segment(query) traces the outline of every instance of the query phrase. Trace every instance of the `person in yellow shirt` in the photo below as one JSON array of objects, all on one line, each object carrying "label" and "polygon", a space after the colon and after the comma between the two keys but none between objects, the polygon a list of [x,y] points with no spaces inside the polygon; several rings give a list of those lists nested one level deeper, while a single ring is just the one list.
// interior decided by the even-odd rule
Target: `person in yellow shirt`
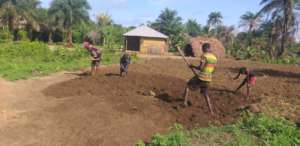
[{"label": "person in yellow shirt", "polygon": [[198,72],[193,78],[188,81],[185,91],[184,96],[184,105],[187,106],[188,106],[188,96],[189,90],[195,90],[200,89],[205,98],[208,105],[209,109],[212,114],[214,114],[211,104],[209,94],[209,86],[212,80],[215,69],[217,62],[217,57],[212,53],[211,52],[211,47],[209,43],[205,43],[202,47],[202,49],[203,55],[201,56],[200,65],[198,66],[190,65],[190,69],[191,68],[199,71]]}]

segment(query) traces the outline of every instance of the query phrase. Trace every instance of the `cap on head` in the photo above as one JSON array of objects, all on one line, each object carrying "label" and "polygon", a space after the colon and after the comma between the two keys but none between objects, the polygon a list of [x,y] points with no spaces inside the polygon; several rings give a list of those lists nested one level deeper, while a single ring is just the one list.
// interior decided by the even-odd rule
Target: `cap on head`
[{"label": "cap on head", "polygon": [[211,48],[211,45],[208,43],[204,43],[202,47],[202,51],[205,52],[209,52]]}]

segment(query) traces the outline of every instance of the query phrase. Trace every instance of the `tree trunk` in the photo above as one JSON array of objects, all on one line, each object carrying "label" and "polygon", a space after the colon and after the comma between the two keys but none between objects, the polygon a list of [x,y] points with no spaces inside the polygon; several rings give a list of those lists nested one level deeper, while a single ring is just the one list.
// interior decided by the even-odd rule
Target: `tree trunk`
[{"label": "tree trunk", "polygon": [[284,20],[283,29],[281,41],[281,46],[278,52],[278,56],[276,57],[279,57],[283,55],[285,50],[286,40],[288,36],[288,31],[289,15],[289,4],[288,0],[284,0]]},{"label": "tree trunk", "polygon": [[67,34],[67,45],[68,47],[72,47],[73,46],[72,37],[72,29],[68,29]]},{"label": "tree trunk", "polygon": [[254,35],[252,34],[254,34],[253,30],[253,26],[251,25],[250,25],[248,33],[248,39],[249,43],[248,41],[249,44],[248,44],[251,48],[252,46],[252,38]]},{"label": "tree trunk", "polygon": [[14,30],[14,17],[9,16],[8,21],[8,25],[9,31],[13,32]]},{"label": "tree trunk", "polygon": [[18,40],[17,31],[14,25],[15,22],[13,21],[15,21],[13,16],[9,16],[8,21],[8,26],[9,30],[13,35],[13,41],[14,41]]},{"label": "tree trunk", "polygon": [[28,34],[30,41],[33,41],[33,32],[32,28],[29,28],[28,33]]},{"label": "tree trunk", "polygon": [[52,40],[53,32],[51,30],[48,35],[48,44],[53,44],[53,38]]}]

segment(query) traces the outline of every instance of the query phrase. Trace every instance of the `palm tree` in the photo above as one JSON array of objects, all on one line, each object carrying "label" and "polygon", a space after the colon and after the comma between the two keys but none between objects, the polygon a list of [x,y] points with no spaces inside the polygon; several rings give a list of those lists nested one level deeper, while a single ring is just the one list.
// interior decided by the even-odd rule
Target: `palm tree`
[{"label": "palm tree", "polygon": [[159,16],[154,22],[150,24],[151,27],[165,34],[170,37],[170,44],[171,48],[177,48],[175,47],[179,44],[183,37],[182,33],[183,27],[182,23],[182,19],[178,14],[176,10],[172,10],[172,9],[167,8],[163,10]]},{"label": "palm tree", "polygon": [[113,21],[111,17],[108,13],[99,13],[97,16],[97,21],[99,26],[101,27],[111,25],[113,24]]},{"label": "palm tree", "polygon": [[209,26],[209,31],[210,31],[212,27],[216,27],[222,24],[222,21],[223,17],[221,13],[222,12],[214,12],[210,13],[208,17],[209,17],[207,22],[208,28]]},{"label": "palm tree", "polygon": [[21,9],[22,15],[22,19],[25,20],[25,24],[24,24],[28,32],[28,35],[31,40],[32,40],[33,36],[33,31],[39,31],[40,29],[39,22],[38,24],[37,17],[38,11],[40,8],[40,1],[38,0],[21,0],[23,1],[18,1],[18,9]]},{"label": "palm tree", "polygon": [[300,0],[262,0],[260,4],[264,6],[263,7],[258,14],[258,15],[267,14],[271,14],[271,18],[273,19],[277,19],[278,17],[282,17],[281,28],[282,26],[281,38],[281,42],[280,49],[279,49],[277,57],[282,56],[285,50],[286,44],[287,41],[289,37],[294,37],[297,25],[296,14],[297,16],[296,11],[299,10]]},{"label": "palm tree", "polygon": [[17,10],[16,6],[17,4],[17,0],[0,0],[0,7],[2,11],[1,16],[2,21],[4,24],[4,25],[8,26],[9,29],[12,33],[15,29],[15,21],[17,20],[15,20],[18,14],[17,15]]},{"label": "palm tree", "polygon": [[62,30],[61,25],[62,27],[62,23],[61,19],[58,18],[58,16],[53,15],[50,13],[49,13],[48,9],[41,8],[39,9],[38,10],[36,15],[35,15],[37,23],[38,23],[41,28],[47,32],[48,36],[48,43],[51,44],[53,43],[53,33],[58,30]]},{"label": "palm tree", "polygon": [[201,25],[199,24],[198,23],[195,19],[190,19],[186,22],[185,26],[185,30],[188,35],[192,37],[196,37],[196,36],[200,35],[201,31]]},{"label": "palm tree", "polygon": [[243,15],[242,15],[240,19],[241,19],[239,27],[242,27],[247,28],[248,32],[252,32],[253,30],[257,29],[259,25],[261,22],[261,17],[256,14],[249,11],[247,12]]},{"label": "palm tree", "polygon": [[254,32],[258,27],[261,22],[261,16],[258,16],[257,14],[247,11],[249,12],[246,12],[243,16],[242,14],[241,19],[239,27],[243,27],[247,29],[248,29],[248,40],[249,46],[252,46],[252,40],[255,32]]},{"label": "palm tree", "polygon": [[14,33],[14,39],[16,39],[16,36],[18,29],[19,28],[29,24],[34,25],[34,21],[35,23],[33,16],[35,9],[39,6],[40,2],[39,0],[21,0],[23,1],[17,0],[0,0],[0,7],[2,11],[0,14],[1,19],[3,24],[7,26],[12,33]]},{"label": "palm tree", "polygon": [[63,23],[62,22],[62,26],[66,32],[67,37],[66,39],[68,46],[72,46],[73,43],[72,38],[72,27],[73,25],[81,22],[82,21],[84,21],[89,20],[89,16],[88,11],[90,8],[90,6],[87,0],[55,0],[53,1],[52,2],[49,11],[50,14],[58,18],[60,18]]},{"label": "palm tree", "polygon": [[215,29],[217,29],[218,39],[223,43],[226,48],[228,48],[232,47],[234,39],[234,30],[235,30],[234,26],[219,26]]}]

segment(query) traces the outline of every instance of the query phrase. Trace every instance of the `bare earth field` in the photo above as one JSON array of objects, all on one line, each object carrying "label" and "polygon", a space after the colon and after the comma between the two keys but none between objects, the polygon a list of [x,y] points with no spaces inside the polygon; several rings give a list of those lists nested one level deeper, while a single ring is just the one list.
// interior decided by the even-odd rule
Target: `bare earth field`
[{"label": "bare earth field", "polygon": [[[232,122],[240,116],[240,108],[255,103],[264,112],[271,115],[283,116],[296,122],[300,122],[300,67],[292,65],[274,65],[245,61],[238,61],[226,59],[220,62],[216,72],[214,80],[211,86],[211,97],[217,113],[215,117],[210,116],[204,99],[198,91],[191,93],[190,98],[192,105],[186,108],[182,106],[183,99],[181,98],[186,81],[193,76],[181,59],[151,58],[141,60],[130,67],[129,75],[123,79],[117,76],[119,66],[103,67],[97,76],[85,76],[82,72],[68,73],[60,73],[47,77],[14,82],[8,82],[0,79],[0,145],[7,146],[94,146],[102,145],[107,146],[131,146],[139,139],[147,140],[157,132],[164,132],[175,123],[180,123],[189,128],[200,126],[206,126],[211,123],[219,123],[224,124]],[[241,81],[232,81],[233,77],[240,66],[246,66],[255,69],[258,75],[257,85],[252,90],[253,100],[247,101],[243,98],[245,90],[237,94],[231,93]],[[155,92],[155,96],[146,93],[151,91]],[[194,64],[198,62],[193,59]]]}]

